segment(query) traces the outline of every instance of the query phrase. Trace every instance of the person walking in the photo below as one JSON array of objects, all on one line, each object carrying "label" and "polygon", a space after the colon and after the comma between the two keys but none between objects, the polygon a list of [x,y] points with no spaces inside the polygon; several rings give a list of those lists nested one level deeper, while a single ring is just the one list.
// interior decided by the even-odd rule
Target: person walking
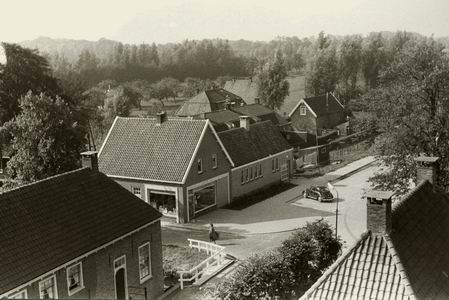
[{"label": "person walking", "polygon": [[209,236],[210,242],[214,242],[212,243],[216,244],[216,240],[218,240],[219,236],[218,232],[215,229],[213,225],[214,224],[210,224],[209,232]]}]

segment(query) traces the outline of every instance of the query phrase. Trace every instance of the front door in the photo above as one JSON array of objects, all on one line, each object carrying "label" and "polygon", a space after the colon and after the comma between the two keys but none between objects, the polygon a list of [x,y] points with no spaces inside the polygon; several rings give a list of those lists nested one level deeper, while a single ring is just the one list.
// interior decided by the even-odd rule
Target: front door
[{"label": "front door", "polygon": [[127,293],[128,295],[127,288],[126,266],[126,258],[125,256],[121,256],[121,257],[114,260],[114,277],[115,285],[116,299],[127,299]]}]

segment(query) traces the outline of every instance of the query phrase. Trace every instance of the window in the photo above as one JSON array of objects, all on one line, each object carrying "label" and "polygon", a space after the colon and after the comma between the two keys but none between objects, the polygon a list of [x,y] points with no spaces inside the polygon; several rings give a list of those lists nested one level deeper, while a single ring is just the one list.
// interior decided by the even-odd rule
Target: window
[{"label": "window", "polygon": [[300,115],[305,116],[306,114],[306,107],[303,105],[301,105],[300,108]]},{"label": "window", "polygon": [[242,170],[241,173],[241,184],[244,184],[245,183],[244,170]]},{"label": "window", "polygon": [[39,282],[39,288],[40,298],[43,299],[56,299],[57,297],[56,277],[52,275],[52,277],[47,278]]},{"label": "window", "polygon": [[150,278],[151,276],[151,271],[150,248],[150,244],[147,242],[138,248],[139,266],[140,283]]},{"label": "window", "polygon": [[216,169],[218,165],[217,162],[217,156],[218,155],[214,154],[212,156],[212,166],[215,170]]},{"label": "window", "polygon": [[276,165],[276,171],[279,171],[279,158],[277,158],[275,159]]},{"label": "window", "polygon": [[276,160],[272,159],[272,172],[275,172],[275,161]]},{"label": "window", "polygon": [[253,180],[254,179],[253,168],[251,167],[249,168],[250,172],[250,180]]},{"label": "window", "polygon": [[10,299],[25,299],[29,298],[27,296],[27,290],[25,289],[23,290],[18,292],[14,294],[8,296],[7,298]]},{"label": "window", "polygon": [[202,159],[198,159],[197,165],[198,169],[198,174],[201,174],[203,171]]},{"label": "window", "polygon": [[141,191],[140,187],[133,187],[132,190],[133,194],[138,197],[141,198]]},{"label": "window", "polygon": [[83,281],[82,266],[81,262],[77,264],[67,268],[67,280],[68,292],[69,296],[73,295],[74,294],[80,290],[84,288]]},{"label": "window", "polygon": [[262,164],[259,164],[258,169],[258,176],[261,177],[263,176],[262,171]]},{"label": "window", "polygon": [[245,174],[246,182],[250,181],[249,180],[249,172],[247,167],[245,170]]}]

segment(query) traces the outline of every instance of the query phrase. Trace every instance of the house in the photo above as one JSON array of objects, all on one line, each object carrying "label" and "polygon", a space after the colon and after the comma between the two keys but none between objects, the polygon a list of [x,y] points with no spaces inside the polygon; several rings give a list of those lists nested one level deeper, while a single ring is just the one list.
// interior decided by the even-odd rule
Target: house
[{"label": "house", "polygon": [[96,152],[83,153],[83,164],[89,166],[19,187],[0,194],[0,238],[2,242],[0,250],[1,269],[0,276],[0,298],[54,298],[101,299],[156,298],[163,293],[162,247],[161,243],[160,214],[96,169]]},{"label": "house", "polygon": [[449,197],[432,186],[436,178],[435,165],[438,159],[429,157],[420,157],[416,159],[419,164],[417,177],[418,185],[406,195],[392,204],[392,192],[370,191],[366,193],[367,213],[367,230],[352,247],[337,260],[300,299],[449,299]]},{"label": "house", "polygon": [[223,89],[239,96],[248,104],[252,104],[257,103],[257,99],[259,98],[259,85],[256,79],[252,77],[248,78],[234,79],[226,81]]},{"label": "house", "polygon": [[323,95],[301,99],[289,114],[292,128],[296,131],[301,132],[306,132],[311,135],[317,137],[332,133],[333,131],[341,135],[347,135],[349,132],[349,124],[347,118],[347,114],[344,107],[332,93],[327,93]]},{"label": "house", "polygon": [[217,133],[219,137],[234,163],[234,165],[230,172],[231,191],[233,199],[253,192],[290,179],[290,175],[292,171],[293,154],[293,150],[284,138],[277,127],[272,124],[269,120],[267,121],[250,124],[248,116],[240,116],[240,127]]},{"label": "house", "polygon": [[202,113],[207,113],[225,109],[227,108],[245,105],[245,101],[240,97],[230,92],[220,88],[216,88],[218,89],[213,89],[204,91],[200,93],[192,98],[184,102],[182,105],[175,113],[176,116],[191,116],[198,115]]},{"label": "house", "polygon": [[240,116],[248,116],[251,124],[264,121],[270,121],[279,128],[277,130],[283,130],[289,126],[288,121],[272,110],[262,105],[256,103],[247,105],[232,107],[228,109],[200,114],[193,117],[197,119],[209,119],[217,132],[223,131],[232,128],[239,127],[240,123]]},{"label": "house", "polygon": [[209,120],[195,120],[191,118],[169,117],[164,113],[160,113],[154,118],[116,118],[100,150],[99,157],[99,169],[109,177],[161,212],[166,217],[172,218],[181,223],[188,222],[197,216],[217,207],[221,207],[230,203],[231,195],[229,189],[229,171],[234,164],[222,144]]}]

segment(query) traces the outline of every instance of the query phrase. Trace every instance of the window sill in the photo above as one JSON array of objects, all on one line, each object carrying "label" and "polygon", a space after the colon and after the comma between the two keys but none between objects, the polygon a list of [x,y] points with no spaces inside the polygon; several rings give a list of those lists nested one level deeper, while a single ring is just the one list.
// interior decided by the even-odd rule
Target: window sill
[{"label": "window sill", "polygon": [[85,288],[85,286],[81,286],[72,290],[68,289],[68,296],[71,296],[77,293]]},{"label": "window sill", "polygon": [[152,274],[148,275],[146,277],[142,278],[141,278],[139,282],[141,283],[139,284],[142,284],[151,279],[152,278]]}]

